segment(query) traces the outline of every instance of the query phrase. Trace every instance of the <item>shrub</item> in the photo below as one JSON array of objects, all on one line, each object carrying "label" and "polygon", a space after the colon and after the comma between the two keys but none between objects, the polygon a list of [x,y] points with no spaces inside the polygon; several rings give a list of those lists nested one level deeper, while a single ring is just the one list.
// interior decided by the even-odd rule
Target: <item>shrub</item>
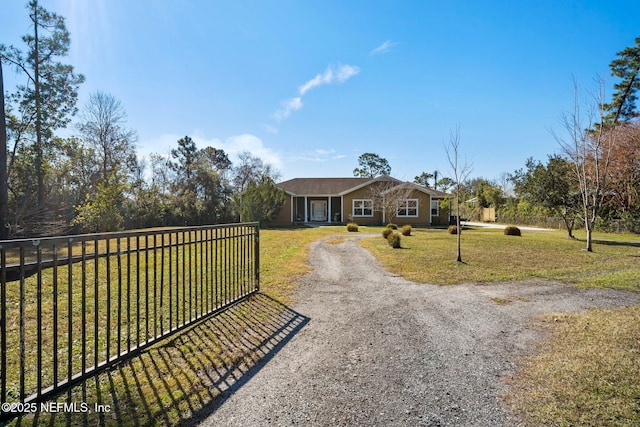
[{"label": "shrub", "polygon": [[351,222],[347,224],[347,230],[350,232],[358,232],[358,224],[356,223]]},{"label": "shrub", "polygon": [[392,223],[388,223],[390,224],[387,224],[387,228],[389,228],[393,230],[397,230],[398,228],[397,224]]},{"label": "shrub", "polygon": [[385,228],[382,232],[382,234],[383,238],[388,239],[389,235],[393,233],[393,230],[390,228]]},{"label": "shrub", "polygon": [[448,233],[451,234],[458,234],[458,229],[456,225],[450,225],[448,228]]},{"label": "shrub", "polygon": [[412,231],[412,229],[411,225],[404,225],[401,231],[402,235],[406,236],[410,236]]},{"label": "shrub", "polygon": [[514,226],[509,226],[504,229],[504,235],[521,236],[521,232],[519,228]]},{"label": "shrub", "polygon": [[396,232],[392,232],[387,238],[387,240],[389,244],[392,248],[401,248],[401,237],[400,233]]}]

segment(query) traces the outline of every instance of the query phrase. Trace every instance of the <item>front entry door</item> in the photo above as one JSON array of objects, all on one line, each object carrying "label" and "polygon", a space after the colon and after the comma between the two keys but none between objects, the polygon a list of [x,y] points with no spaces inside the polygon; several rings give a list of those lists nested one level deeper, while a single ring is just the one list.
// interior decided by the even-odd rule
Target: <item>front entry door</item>
[{"label": "front entry door", "polygon": [[327,221],[327,201],[315,201],[311,201],[311,221]]}]

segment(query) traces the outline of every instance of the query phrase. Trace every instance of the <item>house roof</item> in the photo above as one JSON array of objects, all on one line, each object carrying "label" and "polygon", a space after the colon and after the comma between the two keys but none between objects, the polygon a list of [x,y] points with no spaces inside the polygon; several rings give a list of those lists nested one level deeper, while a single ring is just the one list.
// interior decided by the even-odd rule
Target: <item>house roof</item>
[{"label": "house roof", "polygon": [[376,178],[361,178],[357,177],[337,178],[296,178],[276,184],[281,188],[291,195],[300,196],[334,196],[343,195],[363,187],[374,181],[390,181],[395,182],[401,185],[409,185],[435,197],[444,198],[446,193],[408,182],[404,183],[394,178],[387,176],[383,176]]},{"label": "house roof", "polygon": [[296,178],[276,184],[278,187],[283,189],[293,195],[302,196],[337,195],[352,188],[365,184],[373,179],[367,178],[349,177],[351,178]]},{"label": "house roof", "polygon": [[382,194],[389,193],[399,188],[404,188],[415,189],[422,192],[430,195],[436,198],[445,198],[447,194],[443,192],[421,185],[409,182],[403,182],[397,186],[389,189]]}]

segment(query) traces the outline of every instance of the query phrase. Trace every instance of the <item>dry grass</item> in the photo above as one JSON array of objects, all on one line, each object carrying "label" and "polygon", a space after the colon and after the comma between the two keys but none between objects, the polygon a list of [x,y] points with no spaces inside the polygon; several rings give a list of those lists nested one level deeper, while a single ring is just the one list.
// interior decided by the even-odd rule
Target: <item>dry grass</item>
[{"label": "dry grass", "polygon": [[403,243],[404,251],[390,251],[388,246],[376,239],[364,239],[361,244],[373,253],[387,269],[412,281],[441,284],[457,284],[467,282],[493,282],[534,278],[555,280],[587,287],[612,287],[626,289],[637,289],[640,282],[640,270],[638,266],[640,247],[620,242],[613,244],[601,240],[609,236],[601,235],[594,245],[594,253],[583,251],[584,241],[566,239],[562,232],[524,232],[522,237],[516,239],[503,235],[502,230],[480,229],[464,230],[462,236],[462,263],[456,263],[456,237],[443,230],[429,229],[413,229],[412,237]]},{"label": "dry grass", "polygon": [[309,248],[311,243],[323,237],[338,234],[347,234],[346,229],[342,226],[331,226],[331,227],[284,229],[261,229],[260,251],[261,263],[261,290],[284,304],[289,305],[293,302],[293,295],[295,291],[297,278],[310,271],[309,260]]},{"label": "dry grass", "polygon": [[526,425],[591,426],[640,426],[640,306],[614,310],[598,309],[578,314],[549,314],[544,317],[544,324],[553,337],[539,346],[540,353],[527,359],[519,373],[511,382],[511,390],[505,397],[506,402],[522,419]]}]

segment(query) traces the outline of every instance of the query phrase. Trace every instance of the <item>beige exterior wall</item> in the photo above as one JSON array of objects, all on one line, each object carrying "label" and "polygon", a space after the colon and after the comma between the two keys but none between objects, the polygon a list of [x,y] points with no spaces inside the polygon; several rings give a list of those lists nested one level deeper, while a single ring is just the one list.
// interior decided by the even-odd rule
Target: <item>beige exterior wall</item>
[{"label": "beige exterior wall", "polygon": [[292,202],[292,196],[287,194],[284,205],[280,211],[277,217],[272,220],[271,223],[273,225],[289,225],[293,222],[291,220]]},{"label": "beige exterior wall", "polygon": [[[413,189],[407,198],[418,200],[418,217],[395,217],[388,212],[384,219],[381,211],[374,210],[373,216],[353,216],[353,201],[357,199],[372,199],[372,193],[369,185],[342,196],[342,209],[340,222],[344,224],[350,221],[356,222],[360,225],[383,225],[391,222],[401,225],[423,226],[438,225],[448,225],[448,210],[440,208],[438,216],[431,217],[431,196],[417,189]],[[277,217],[270,223],[274,225],[284,226],[292,224],[291,214],[293,197],[287,194],[284,205]],[[333,222],[333,214],[337,213],[337,206],[334,206],[339,199],[334,197],[332,206],[331,219]],[[382,186],[387,183],[381,183]]]},{"label": "beige exterior wall", "polygon": [[357,199],[371,199],[372,197],[370,187],[368,186],[347,194],[343,196],[343,216],[347,222],[353,221],[360,225],[378,225],[382,224],[382,213],[373,211],[373,217],[353,216],[353,201]]},{"label": "beige exterior wall", "polygon": [[444,200],[440,200],[439,216],[433,216],[432,219],[432,225],[435,226],[445,226],[449,224],[449,208],[443,208],[442,205],[442,201]]},{"label": "beige exterior wall", "polygon": [[381,211],[374,211],[373,216],[371,217],[353,216],[353,200],[360,199],[371,199],[372,195],[369,185],[344,196],[343,201],[344,216],[347,220],[351,220],[361,225],[384,225],[384,223],[394,222],[399,225],[430,226],[430,195],[418,190],[412,190],[407,199],[418,199],[418,217],[396,217],[388,212],[383,221],[383,215]]}]

